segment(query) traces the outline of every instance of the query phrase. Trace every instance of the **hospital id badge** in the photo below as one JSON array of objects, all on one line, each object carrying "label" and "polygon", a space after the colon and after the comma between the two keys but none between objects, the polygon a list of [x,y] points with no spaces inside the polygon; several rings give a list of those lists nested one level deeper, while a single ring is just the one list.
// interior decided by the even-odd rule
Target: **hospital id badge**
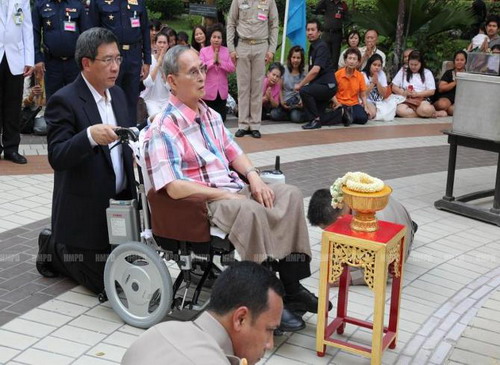
[{"label": "hospital id badge", "polygon": [[336,19],[341,19],[342,17],[342,15],[340,13],[336,13],[335,16]]},{"label": "hospital id badge", "polygon": [[64,31],[75,32],[76,32],[76,22],[72,21],[64,21]]},{"label": "hospital id badge", "polygon": [[267,14],[260,12],[259,12],[257,17],[258,19],[258,20],[262,21],[266,21],[268,18]]},{"label": "hospital id badge", "polygon": [[134,28],[139,28],[141,26],[140,22],[140,18],[139,18],[134,17],[130,18],[131,27]]}]

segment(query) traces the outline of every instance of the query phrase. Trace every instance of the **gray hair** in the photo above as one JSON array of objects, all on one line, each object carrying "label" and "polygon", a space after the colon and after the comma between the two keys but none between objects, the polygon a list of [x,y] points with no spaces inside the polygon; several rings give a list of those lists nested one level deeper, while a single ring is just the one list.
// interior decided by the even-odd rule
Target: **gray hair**
[{"label": "gray hair", "polygon": [[84,57],[93,60],[97,57],[98,51],[98,47],[104,44],[116,43],[118,47],[119,42],[117,38],[112,31],[104,28],[96,27],[87,30],[80,35],[77,40],[76,47],[75,56],[75,60],[79,66],[80,70],[84,70],[81,61]]},{"label": "gray hair", "polygon": [[166,77],[170,74],[177,74],[179,71],[179,65],[178,60],[181,54],[187,51],[193,49],[188,45],[177,45],[168,50],[164,58],[163,65],[163,70]]}]

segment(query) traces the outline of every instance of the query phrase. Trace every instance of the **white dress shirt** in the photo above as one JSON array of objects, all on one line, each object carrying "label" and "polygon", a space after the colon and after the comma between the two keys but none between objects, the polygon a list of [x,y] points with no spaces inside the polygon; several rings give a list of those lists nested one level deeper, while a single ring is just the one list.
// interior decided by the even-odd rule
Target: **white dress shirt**
[{"label": "white dress shirt", "polygon": [[[81,75],[89,88],[94,98],[97,105],[102,124],[105,124],[113,126],[117,126],[116,119],[112,107],[111,100],[111,95],[108,89],[106,89],[104,97],[88,82],[83,74]],[[126,181],[123,164],[122,153],[122,148],[121,143],[112,149],[110,148],[118,142],[118,140],[109,144],[111,159],[116,178],[115,183],[117,194],[124,190],[126,185]],[[90,126],[87,130],[87,135],[90,142],[93,147],[97,146],[97,144],[92,137],[90,131]]]}]

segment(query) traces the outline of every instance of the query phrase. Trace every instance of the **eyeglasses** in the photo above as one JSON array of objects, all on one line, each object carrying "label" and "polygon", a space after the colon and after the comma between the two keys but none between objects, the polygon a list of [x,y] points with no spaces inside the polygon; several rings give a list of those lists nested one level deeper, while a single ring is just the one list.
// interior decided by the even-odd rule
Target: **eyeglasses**
[{"label": "eyeglasses", "polygon": [[189,72],[185,73],[186,76],[192,79],[199,79],[201,76],[206,74],[207,72],[207,66],[205,65],[203,65],[198,68],[191,69]]},{"label": "eyeglasses", "polygon": [[119,66],[122,62],[124,57],[118,56],[114,58],[112,57],[107,57],[103,59],[95,58],[94,60],[100,61],[104,63],[106,67],[109,67],[113,62],[117,64]]}]

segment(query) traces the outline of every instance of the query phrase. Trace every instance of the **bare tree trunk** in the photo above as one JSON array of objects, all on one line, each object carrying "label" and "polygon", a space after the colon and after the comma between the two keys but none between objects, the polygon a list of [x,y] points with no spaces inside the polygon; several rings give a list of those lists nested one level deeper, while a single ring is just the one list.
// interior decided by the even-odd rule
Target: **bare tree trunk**
[{"label": "bare tree trunk", "polygon": [[405,5],[405,0],[399,0],[398,15],[396,29],[396,37],[395,42],[394,55],[395,61],[392,67],[392,76],[397,72],[399,64],[403,50],[402,49],[404,30]]}]

